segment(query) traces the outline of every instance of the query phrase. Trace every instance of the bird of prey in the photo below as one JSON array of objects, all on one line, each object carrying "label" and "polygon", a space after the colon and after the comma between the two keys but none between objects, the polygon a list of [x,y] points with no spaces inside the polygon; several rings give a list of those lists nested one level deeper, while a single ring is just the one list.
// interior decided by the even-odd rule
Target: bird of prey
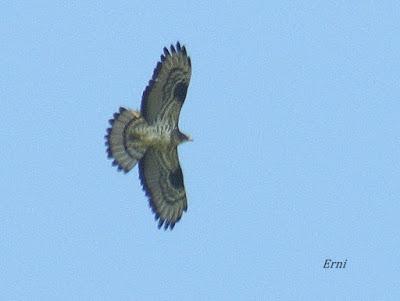
[{"label": "bird of prey", "polygon": [[109,120],[111,127],[107,129],[106,142],[108,157],[113,160],[113,165],[127,173],[138,163],[140,180],[156,220],[160,220],[157,227],[172,230],[176,222],[180,220],[183,212],[187,210],[187,202],[182,171],[178,157],[177,146],[182,143],[191,140],[190,136],[184,134],[179,130],[178,123],[181,108],[185,100],[191,75],[191,61],[184,46],[177,42],[176,46],[171,45],[169,50],[164,47],[161,59],[157,64],[152,77],[143,93],[140,112],[121,107],[117,113]]}]

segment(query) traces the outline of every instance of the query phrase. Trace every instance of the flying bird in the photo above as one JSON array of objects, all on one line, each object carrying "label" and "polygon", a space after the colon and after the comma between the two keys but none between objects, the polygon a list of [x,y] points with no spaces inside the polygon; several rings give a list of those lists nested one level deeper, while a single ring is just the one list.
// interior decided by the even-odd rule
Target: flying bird
[{"label": "flying bird", "polygon": [[177,222],[181,219],[183,212],[187,210],[187,200],[183,176],[178,157],[177,146],[182,143],[191,140],[190,136],[182,133],[179,129],[178,125],[181,108],[185,100],[191,75],[191,61],[184,46],[177,42],[176,46],[171,44],[170,49],[164,47],[161,59],[157,64],[152,77],[143,93],[140,112],[121,107],[109,122],[111,126],[105,135],[108,156],[118,169],[127,173],[138,163],[140,180],[152,210],[158,223],[158,227],[172,230]]}]

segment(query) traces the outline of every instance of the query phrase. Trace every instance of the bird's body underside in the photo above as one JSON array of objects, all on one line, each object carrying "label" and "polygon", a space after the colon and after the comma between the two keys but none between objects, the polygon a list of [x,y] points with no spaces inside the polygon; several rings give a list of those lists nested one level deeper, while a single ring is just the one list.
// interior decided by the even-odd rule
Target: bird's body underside
[{"label": "bird's body underside", "polygon": [[191,139],[179,131],[178,124],[180,109],[184,102],[191,75],[191,59],[187,56],[185,47],[177,43],[176,48],[171,45],[171,53],[166,47],[160,61],[154,71],[153,76],[143,94],[140,112],[122,108],[114,116],[110,121],[111,127],[107,130],[106,143],[109,158],[114,159],[112,164],[127,173],[139,162],[139,176],[155,216],[159,221],[159,228],[163,225],[165,229],[174,227],[175,223],[180,220],[183,212],[187,210],[187,203],[182,172],[178,159],[177,146],[183,142]]},{"label": "bird's body underside", "polygon": [[156,122],[150,126],[142,116],[140,112],[126,109],[121,107],[118,113],[114,113],[114,119],[109,120],[112,127],[108,129],[108,134],[107,136],[109,148],[108,153],[110,158],[114,158],[113,164],[126,173],[130,171],[143,156],[147,149],[151,147],[160,151],[167,151],[171,148],[177,147],[181,143],[189,140],[189,137],[179,131],[179,130],[161,122]]}]

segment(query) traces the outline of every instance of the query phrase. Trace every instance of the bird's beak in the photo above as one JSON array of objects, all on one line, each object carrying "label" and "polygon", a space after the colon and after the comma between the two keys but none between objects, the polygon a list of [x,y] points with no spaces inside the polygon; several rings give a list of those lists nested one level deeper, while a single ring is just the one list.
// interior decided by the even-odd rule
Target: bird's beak
[{"label": "bird's beak", "polygon": [[193,142],[193,140],[191,136],[188,136],[188,141]]}]

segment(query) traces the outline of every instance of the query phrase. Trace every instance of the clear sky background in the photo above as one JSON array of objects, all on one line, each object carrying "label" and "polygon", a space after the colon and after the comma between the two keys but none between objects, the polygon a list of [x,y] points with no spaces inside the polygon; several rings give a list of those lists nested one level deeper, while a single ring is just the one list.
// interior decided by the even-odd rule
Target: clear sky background
[{"label": "clear sky background", "polygon": [[[399,300],[400,292],[400,202],[400,122],[400,5],[398,1],[122,1],[99,2],[66,1],[9,1],[0,3],[0,71],[1,133],[0,162],[0,300],[179,300]],[[109,118],[121,106],[139,109],[142,94],[164,47],[178,40],[186,45],[194,69],[180,123],[181,130],[192,135],[194,142],[181,145],[179,150],[189,204],[188,211],[172,231],[158,230],[138,178],[137,168],[128,174],[119,173],[106,157],[104,138]],[[326,258],[348,261],[343,270],[323,270]]]}]

